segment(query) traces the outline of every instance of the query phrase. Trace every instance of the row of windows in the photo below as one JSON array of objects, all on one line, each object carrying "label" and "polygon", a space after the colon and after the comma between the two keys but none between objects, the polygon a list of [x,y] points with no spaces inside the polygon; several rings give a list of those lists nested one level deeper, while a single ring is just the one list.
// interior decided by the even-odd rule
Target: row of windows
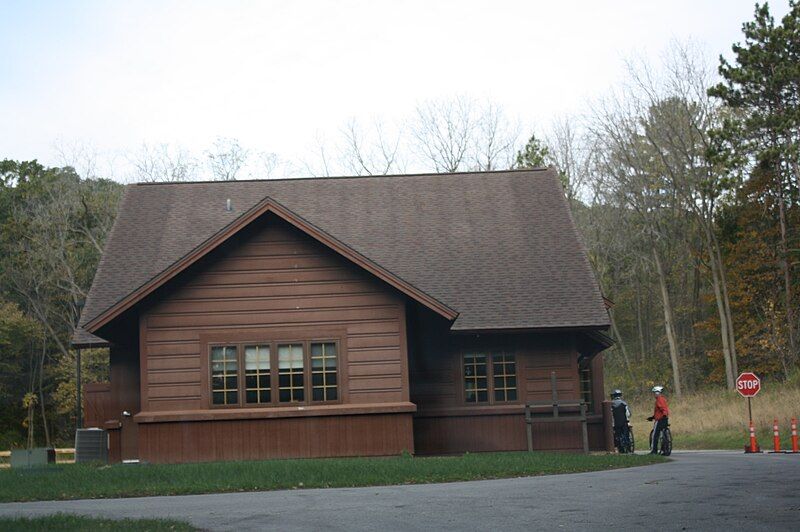
[{"label": "row of windows", "polygon": [[[259,343],[211,346],[211,381],[212,401],[214,405],[263,405],[287,403],[306,403],[309,396],[312,402],[338,401],[338,350],[336,341],[313,342]],[[463,356],[464,399],[468,404],[517,402],[517,377],[515,356],[504,351],[491,354],[472,353]],[[587,363],[580,366],[581,397],[591,406],[591,374]]]},{"label": "row of windows", "polygon": [[336,341],[319,341],[314,342],[256,343],[233,345],[214,345],[210,347],[212,404],[220,406],[229,405],[266,405],[280,403],[306,403],[309,397],[312,402],[336,401],[338,397],[337,369],[338,365],[338,350]]},{"label": "row of windows", "polygon": [[[463,358],[463,371],[464,395],[466,403],[494,403],[513,402],[517,400],[517,377],[515,355],[504,352],[499,352],[490,355],[479,353],[466,354]],[[579,379],[581,399],[586,403],[588,412],[594,412],[591,360],[585,358],[580,361],[579,368]]]}]

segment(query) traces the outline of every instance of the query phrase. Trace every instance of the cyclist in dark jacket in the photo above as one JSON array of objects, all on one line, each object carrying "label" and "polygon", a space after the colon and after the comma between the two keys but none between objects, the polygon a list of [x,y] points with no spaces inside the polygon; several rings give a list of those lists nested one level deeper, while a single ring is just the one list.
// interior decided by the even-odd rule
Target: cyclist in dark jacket
[{"label": "cyclist in dark jacket", "polygon": [[625,452],[621,447],[620,442],[622,442],[623,436],[627,436],[629,429],[629,422],[631,417],[631,413],[627,403],[622,399],[622,390],[616,389],[611,394],[612,401],[611,405],[612,411],[612,417],[614,432],[614,440],[621,452]]}]

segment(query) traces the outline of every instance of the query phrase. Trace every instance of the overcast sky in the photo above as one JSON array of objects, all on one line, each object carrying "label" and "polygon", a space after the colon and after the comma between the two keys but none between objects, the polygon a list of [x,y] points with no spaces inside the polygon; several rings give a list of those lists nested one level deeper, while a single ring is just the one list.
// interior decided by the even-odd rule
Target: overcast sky
[{"label": "overcast sky", "polygon": [[[145,143],[176,143],[199,153],[219,136],[236,138],[247,148],[277,153],[286,158],[302,157],[318,136],[334,134],[348,119],[378,116],[391,120],[408,116],[418,102],[460,94],[493,101],[531,127],[544,129],[553,116],[582,112],[588,99],[601,95],[622,76],[623,60],[636,53],[657,59],[672,39],[696,39],[712,57],[729,53],[731,43],[741,40],[741,23],[752,18],[752,0],[626,1],[417,1],[170,2],[4,1],[0,5],[0,158],[34,159],[57,165],[56,144],[83,143],[112,159]],[[787,12],[786,0],[771,3],[776,18]]]}]

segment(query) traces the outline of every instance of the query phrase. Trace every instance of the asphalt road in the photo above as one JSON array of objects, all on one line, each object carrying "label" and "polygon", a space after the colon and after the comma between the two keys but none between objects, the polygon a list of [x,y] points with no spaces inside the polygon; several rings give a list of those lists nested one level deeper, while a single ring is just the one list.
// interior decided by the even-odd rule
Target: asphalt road
[{"label": "asphalt road", "polygon": [[0,504],[0,516],[41,514],[65,512],[117,518],[130,517],[159,517],[186,520],[202,528],[216,530],[460,530],[500,529],[505,530],[601,530],[800,530],[800,455],[747,455],[730,452],[675,453],[671,463],[602,472],[443,484],[343,489],[323,489],[186,496]]}]

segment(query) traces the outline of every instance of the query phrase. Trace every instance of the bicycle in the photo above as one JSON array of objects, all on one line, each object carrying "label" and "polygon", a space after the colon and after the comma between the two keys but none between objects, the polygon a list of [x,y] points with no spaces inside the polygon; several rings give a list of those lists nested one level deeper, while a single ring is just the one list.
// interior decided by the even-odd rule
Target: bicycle
[{"label": "bicycle", "polygon": [[[672,437],[669,422],[666,427],[662,430],[660,438],[660,447],[659,452],[664,456],[670,456],[672,451]],[[649,448],[652,449],[653,429],[651,429],[649,437]]]},{"label": "bicycle", "polygon": [[614,444],[620,454],[630,454],[634,453],[635,447],[635,443],[632,425],[628,424],[627,430],[621,432],[620,436],[615,436]]}]

